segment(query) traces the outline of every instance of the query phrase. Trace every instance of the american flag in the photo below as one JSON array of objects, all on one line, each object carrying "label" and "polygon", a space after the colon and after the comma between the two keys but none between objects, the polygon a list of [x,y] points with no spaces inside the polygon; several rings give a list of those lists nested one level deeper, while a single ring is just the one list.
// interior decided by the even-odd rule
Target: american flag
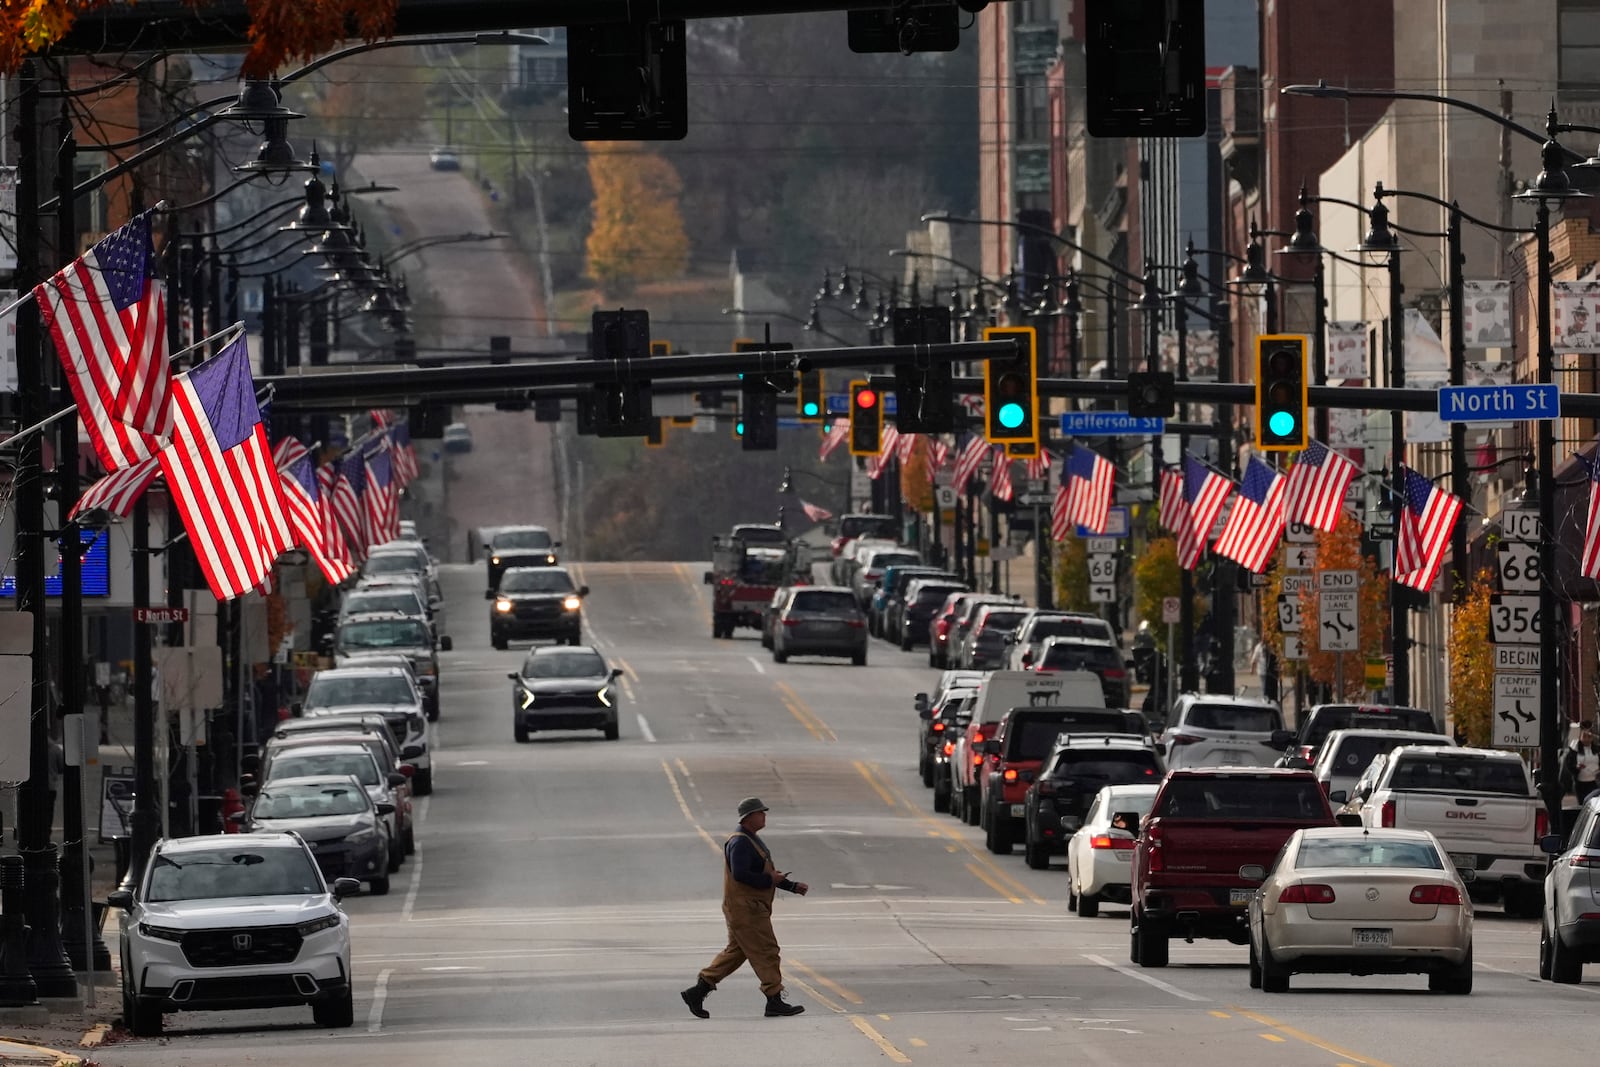
[{"label": "american flag", "polygon": [[896,454],[900,436],[896,428],[892,426],[884,426],[880,440],[880,449],[878,453],[868,459],[867,472],[869,478],[876,480],[881,476],[891,460]]},{"label": "american flag", "polygon": [[394,423],[394,417],[392,412],[387,409],[370,409],[369,416],[374,426],[379,429],[390,426]]},{"label": "american flag", "polygon": [[848,420],[836,419],[829,427],[824,435],[819,448],[819,460],[824,461],[845,442],[848,436]]},{"label": "american flag", "polygon": [[393,477],[393,465],[390,450],[381,444],[365,457],[367,485],[366,507],[370,544],[380,544],[397,538],[399,533],[399,511],[398,488]]},{"label": "american flag", "polygon": [[1589,478],[1589,502],[1580,567],[1582,576],[1600,579],[1600,454],[1593,459],[1577,456],[1587,469]]},{"label": "american flag", "polygon": [[1179,526],[1176,550],[1180,567],[1192,571],[1204,553],[1208,536],[1217,515],[1233,487],[1232,481],[1186,453],[1183,460],[1184,472],[1184,488],[1179,509]]},{"label": "american flag", "polygon": [[923,438],[917,433],[897,434],[897,458],[903,467],[912,459],[919,441]]},{"label": "american flag", "polygon": [[358,450],[346,454],[340,462],[332,496],[333,510],[351,548],[352,556],[364,556],[370,543],[365,516],[366,475],[364,458]]},{"label": "american flag", "polygon": [[1408,468],[1399,466],[1403,504],[1398,517],[1394,563],[1394,580],[1423,592],[1430,589],[1439,571],[1444,551],[1463,505],[1463,500],[1435,487],[1430,480]]},{"label": "american flag", "polygon": [[1258,573],[1263,570],[1281,536],[1285,523],[1285,496],[1287,479],[1256,457],[1252,456],[1226,524],[1214,547],[1217,553],[1240,564],[1248,570]]},{"label": "american flag", "polygon": [[1050,468],[1050,455],[1041,445],[1034,456],[1028,458],[1026,466],[1027,478],[1037,480],[1047,479]]},{"label": "american flag", "polygon": [[400,487],[404,488],[417,478],[420,472],[417,456],[410,436],[408,423],[401,421],[392,425],[389,431],[390,447],[395,477]]},{"label": "american flag", "polygon": [[802,500],[800,502],[804,513],[811,522],[823,522],[833,517],[833,512],[818,505]]},{"label": "american flag", "polygon": [[930,454],[929,468],[931,477],[933,473],[943,468],[948,461],[951,449],[939,436],[931,436],[928,438]]},{"label": "american flag", "polygon": [[1079,446],[1072,449],[1066,460],[1067,483],[1070,494],[1070,515],[1073,522],[1096,534],[1105,533],[1114,490],[1115,468],[1111,462],[1091,449]]},{"label": "american flag", "polygon": [[296,438],[291,436],[280,439],[273,447],[273,454],[274,464],[280,471],[288,469],[309,453],[309,449]]},{"label": "american flag", "polygon": [[347,551],[338,553],[326,543],[320,503],[321,493],[317,474],[311,455],[307,453],[279,472],[286,509],[296,542],[303,547],[330,584],[337,586],[352,576],[353,570]]},{"label": "american flag", "polygon": [[325,463],[316,468],[318,487],[317,507],[321,522],[324,543],[330,555],[336,558],[347,559],[359,564],[363,556],[347,537],[334,508],[334,500],[339,479],[339,465],[334,463]]},{"label": "american flag", "polygon": [[1003,447],[996,445],[993,452],[993,465],[990,486],[991,495],[998,500],[1009,501],[1013,498],[1014,492],[1011,476],[1011,461],[1006,455]]},{"label": "american flag", "polygon": [[267,577],[277,556],[294,545],[276,471],[273,467],[265,427],[261,424],[245,341],[242,336],[220,353],[173,381],[173,443],[159,454],[162,469],[212,593],[220,600],[235,598],[259,586]]},{"label": "american flag", "polygon": [[1178,533],[1181,528],[1181,521],[1183,478],[1181,470],[1177,468],[1163,468],[1160,475],[1159,492],[1159,519],[1162,526],[1173,533]]},{"label": "american flag", "polygon": [[1070,510],[1071,504],[1072,490],[1067,482],[1069,478],[1058,489],[1052,504],[1051,515],[1051,535],[1054,541],[1062,541],[1074,529]]},{"label": "american flag", "polygon": [[985,438],[980,435],[970,435],[958,454],[955,465],[952,486],[958,495],[965,491],[969,483],[980,468],[983,460],[988,453],[988,444]]},{"label": "american flag", "polygon": [[90,250],[33,290],[44,323],[50,332],[76,404],[101,463],[109,472],[129,467],[156,454],[173,429],[172,384],[166,339],[164,288],[156,278],[149,211],[97,242]]},{"label": "american flag", "polygon": [[69,513],[69,520],[93,511],[102,510],[118,517],[127,518],[138,498],[161,472],[159,458],[151,457],[132,466],[105,475],[87,488]]},{"label": "american flag", "polygon": [[1347,458],[1318,441],[1312,440],[1297,457],[1287,477],[1286,496],[1286,515],[1288,521],[1301,523],[1330,532],[1337,526],[1345,494],[1350,483],[1359,472],[1359,468]]}]

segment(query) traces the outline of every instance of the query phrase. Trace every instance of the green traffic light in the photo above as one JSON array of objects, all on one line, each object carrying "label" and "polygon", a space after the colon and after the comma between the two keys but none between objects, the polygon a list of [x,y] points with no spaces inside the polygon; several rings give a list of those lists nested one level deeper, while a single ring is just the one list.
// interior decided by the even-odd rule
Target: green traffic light
[{"label": "green traffic light", "polygon": [[735,423],[735,434],[742,437],[745,431],[745,426],[742,420]]},{"label": "green traffic light", "polygon": [[806,401],[803,405],[802,411],[805,416],[810,417],[815,416],[819,414],[819,405],[814,401]]},{"label": "green traffic light", "polygon": [[1273,412],[1268,421],[1268,428],[1273,435],[1282,438],[1292,437],[1296,431],[1296,418],[1292,413],[1285,411]]},{"label": "green traffic light", "polygon": [[1013,430],[1022,426],[1025,418],[1025,411],[1021,404],[1014,402],[1008,402],[1000,406],[997,413],[997,419],[1002,427]]}]

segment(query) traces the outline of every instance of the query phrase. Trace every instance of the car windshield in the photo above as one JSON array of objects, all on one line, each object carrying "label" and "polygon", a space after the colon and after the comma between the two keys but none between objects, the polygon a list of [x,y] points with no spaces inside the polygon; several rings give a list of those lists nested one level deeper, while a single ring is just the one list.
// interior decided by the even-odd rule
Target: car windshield
[{"label": "car windshield", "polygon": [[1108,624],[1101,620],[1083,618],[1055,617],[1041,619],[1035,622],[1029,633],[1029,643],[1039,643],[1051,636],[1082,637],[1098,640],[1106,640],[1112,636]]},{"label": "car windshield", "polygon": [[364,751],[335,753],[305,754],[285,753],[274,759],[270,766],[270,777],[283,778],[308,777],[330,775],[352,775],[365,787],[379,784],[378,770],[370,754]]},{"label": "car windshield", "polygon": [[1261,706],[1202,703],[1190,707],[1183,719],[1183,725],[1197,729],[1237,732],[1269,733],[1282,727],[1281,713],[1275,708]]},{"label": "car windshield", "polygon": [[867,570],[881,572],[889,567],[904,564],[916,564],[921,562],[916,553],[900,552],[875,552],[869,560]]},{"label": "car windshield", "polygon": [[322,894],[326,889],[314,864],[301,846],[253,848],[243,842],[233,847],[202,851],[157,854],[152,860],[145,899],[152,902],[266,896]]},{"label": "car windshield", "polygon": [[561,570],[514,570],[506,573],[500,584],[500,593],[535,593],[552,594],[573,592],[575,588],[568,572]]},{"label": "car windshield", "polygon": [[1386,753],[1401,745],[1418,743],[1416,738],[1396,734],[1391,736],[1375,735],[1346,736],[1338,741],[1336,750],[1329,753],[1323,765],[1329,773],[1344,776],[1360,776],[1377,756]]},{"label": "car windshield", "polygon": [[499,532],[493,540],[493,549],[497,552],[509,549],[549,549],[553,543],[548,532],[544,530],[515,530]]},{"label": "car windshield", "polygon": [[401,619],[364,621],[353,621],[341,626],[338,632],[338,642],[341,648],[353,649],[413,648],[433,645],[426,624],[412,618]]},{"label": "car windshield", "polygon": [[943,604],[951,593],[959,590],[960,586],[931,586],[925,585],[918,587],[915,596],[915,602],[920,605]]},{"label": "car windshield", "polygon": [[899,523],[891,516],[845,516],[841,521],[839,535],[846,538],[893,538],[899,531]]},{"label": "car windshield", "polygon": [[423,615],[424,608],[415,593],[402,591],[365,592],[357,590],[347,595],[344,606],[346,615],[368,612],[392,612],[410,615]]},{"label": "car windshield", "polygon": [[607,667],[602,657],[596,653],[583,651],[553,651],[531,656],[525,661],[522,672],[524,677],[545,679],[563,678],[601,677],[607,674]]},{"label": "car windshield", "polygon": [[1046,716],[1028,715],[1013,723],[1008,735],[1006,756],[1012,760],[1043,760],[1048,756],[1061,734],[1074,732],[1123,733],[1130,732],[1125,725],[1123,715],[1117,711],[1100,714],[1085,711],[1073,713],[1069,716],[1059,713]]},{"label": "car windshield", "polygon": [[991,637],[1011,632],[1017,627],[1026,616],[1027,611],[991,611],[984,615],[982,625],[985,636]]},{"label": "car windshield", "polygon": [[810,613],[847,617],[856,615],[858,610],[854,597],[848,592],[816,591],[802,591],[796,593],[789,609],[791,612]]},{"label": "car windshield", "polygon": [[1147,781],[1153,783],[1159,779],[1161,770],[1155,755],[1147,751],[1082,753],[1069,751],[1060,755],[1050,777],[1055,780],[1075,779],[1081,782],[1080,788],[1091,788],[1096,791],[1102,786],[1110,784],[1129,784]]},{"label": "car windshield", "polygon": [[426,570],[425,565],[410,553],[385,553],[370,556],[362,570],[363,576],[411,574],[421,574]]},{"label": "car windshield", "polygon": [[733,534],[736,539],[750,544],[784,544],[788,539],[786,534],[781,528],[758,526],[744,526],[735,528]]},{"label": "car windshield", "polygon": [[1390,788],[1408,790],[1435,790],[1447,792],[1483,792],[1522,796],[1530,795],[1526,773],[1520,760],[1493,759],[1446,755],[1434,756],[1406,755],[1394,768],[1389,780]]},{"label": "car windshield", "polygon": [[1319,785],[1310,778],[1265,778],[1224,776],[1210,777],[1170,777],[1157,815],[1173,818],[1254,820],[1265,819],[1327,820],[1327,808]]},{"label": "car windshield", "polygon": [[1353,840],[1308,838],[1302,840],[1294,864],[1296,869],[1340,867],[1373,867],[1442,870],[1444,865],[1438,851],[1426,841],[1401,841],[1365,838]]},{"label": "car windshield", "polygon": [[305,698],[305,704],[310,707],[329,708],[385,704],[400,705],[414,703],[415,697],[411,685],[402,674],[377,674],[340,677],[324,673],[314,676]]},{"label": "car windshield", "polygon": [[1318,747],[1325,741],[1328,734],[1335,730],[1353,728],[1403,730],[1431,733],[1437,732],[1432,714],[1424,709],[1376,705],[1325,705],[1316,709],[1307,725],[1302,744]]},{"label": "car windshield", "polygon": [[255,802],[252,814],[257,818],[304,818],[360,814],[367,810],[367,797],[363,791],[355,787],[329,784],[322,785],[274,786],[269,782],[262,789]]},{"label": "car windshield", "polygon": [[1044,657],[1036,666],[1041,670],[1090,670],[1095,671],[1123,668],[1123,663],[1120,654],[1114,649],[1108,646],[1080,645],[1058,645],[1047,647]]}]

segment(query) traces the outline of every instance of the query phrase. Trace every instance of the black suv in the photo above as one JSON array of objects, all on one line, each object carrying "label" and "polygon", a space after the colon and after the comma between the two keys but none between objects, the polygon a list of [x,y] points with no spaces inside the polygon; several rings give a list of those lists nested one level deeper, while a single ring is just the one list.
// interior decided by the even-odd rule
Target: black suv
[{"label": "black suv", "polygon": [[1051,855],[1064,854],[1066,843],[1082,820],[1101,788],[1112,785],[1159,783],[1165,772],[1163,761],[1146,738],[1128,735],[1102,735],[1062,734],[1025,797],[1025,861],[1030,868],[1046,869]]},{"label": "black suv", "polygon": [[1285,757],[1299,757],[1314,763],[1326,738],[1332,731],[1346,729],[1397,730],[1437,733],[1441,732],[1431,712],[1424,709],[1385,705],[1325,704],[1314,706],[1298,721],[1295,739]]},{"label": "black suv", "polygon": [[490,633],[492,646],[503,651],[511,640],[554,639],[576,646],[580,640],[582,599],[590,593],[587,585],[576,586],[566,569],[557,567],[519,567],[508,570],[501,576],[498,588],[487,590],[486,598],[493,602],[490,614]]},{"label": "black suv", "polygon": [[495,530],[487,547],[487,572],[488,586],[492,589],[496,587],[502,572],[515,567],[536,567],[553,566],[558,563],[557,549],[561,543],[552,539],[547,529],[539,526],[503,526]]},{"label": "black suv", "polygon": [[1100,679],[1105,702],[1107,708],[1124,708],[1129,705],[1130,693],[1125,661],[1120,651],[1109,642],[1078,637],[1054,636],[1045,639],[1037,655],[1031,669],[1038,672],[1087,671],[1093,673]]}]

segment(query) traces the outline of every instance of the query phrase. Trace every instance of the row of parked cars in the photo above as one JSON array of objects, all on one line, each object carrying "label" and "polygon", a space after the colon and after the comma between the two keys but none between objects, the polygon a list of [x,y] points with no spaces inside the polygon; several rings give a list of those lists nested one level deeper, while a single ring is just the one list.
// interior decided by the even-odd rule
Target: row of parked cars
[{"label": "row of parked cars", "polygon": [[373,547],[354,583],[345,589],[327,649],[335,665],[315,673],[303,697],[243,766],[244,810],[229,815],[225,834],[159,841],[136,890],[113,892],[108,903],[124,912],[119,938],[124,1023],[137,1036],[161,1034],[165,1014],[180,1011],[310,1005],[318,1025],[348,1028],[354,1020],[349,920],[339,902],[364,886],[374,897],[389,894],[393,876],[416,849],[414,799],[432,793],[433,781],[428,722],[440,718],[439,652],[451,649],[434,560],[413,529],[403,529],[403,538]]},{"label": "row of parked cars", "polygon": [[1206,694],[1182,695],[1165,724],[1102,702],[1101,679],[1089,672],[949,670],[932,693],[917,694],[919,770],[935,808],[982,828],[988,850],[1007,855],[1020,843],[1027,865],[1040,870],[1065,857],[1067,909],[1092,919],[1108,904],[1128,907],[1131,961],[1143,967],[1165,966],[1172,938],[1219,938],[1248,948],[1250,985],[1281,993],[1296,973],[1426,973],[1435,992],[1470,993],[1472,986],[1473,904],[1499,900],[1509,915],[1541,919],[1540,974],[1555,981],[1578,981],[1583,964],[1600,958],[1600,918],[1592,910],[1589,869],[1600,864],[1600,799],[1586,804],[1569,842],[1551,835],[1528,768],[1515,752],[1458,747],[1423,709],[1346,704],[1313,707],[1290,733],[1275,703]]}]

